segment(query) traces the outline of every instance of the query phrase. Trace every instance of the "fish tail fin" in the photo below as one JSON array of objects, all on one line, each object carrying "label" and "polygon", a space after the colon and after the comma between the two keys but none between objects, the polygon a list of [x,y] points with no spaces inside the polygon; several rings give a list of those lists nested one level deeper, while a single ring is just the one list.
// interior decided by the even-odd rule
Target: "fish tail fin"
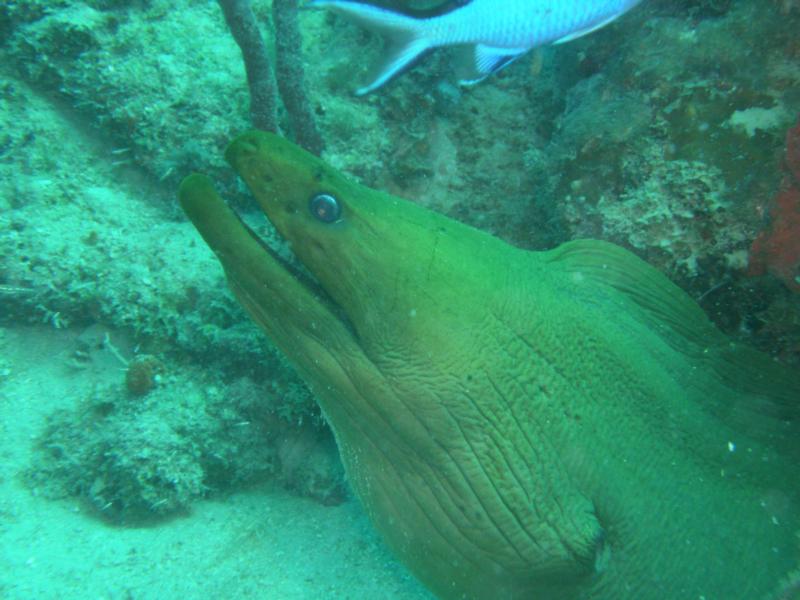
[{"label": "fish tail fin", "polygon": [[372,92],[412,66],[428,51],[435,46],[426,34],[426,19],[406,14],[357,0],[313,0],[305,5],[311,8],[327,8],[352,20],[365,28],[381,34],[388,42],[383,58],[373,67],[368,79],[369,83],[357,89],[355,94],[360,96]]}]

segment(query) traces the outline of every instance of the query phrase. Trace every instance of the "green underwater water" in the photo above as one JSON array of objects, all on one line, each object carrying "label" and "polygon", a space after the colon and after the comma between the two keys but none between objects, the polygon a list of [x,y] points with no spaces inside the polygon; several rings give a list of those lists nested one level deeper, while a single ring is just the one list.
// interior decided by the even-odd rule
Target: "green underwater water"
[{"label": "green underwater water", "polygon": [[[202,170],[251,229],[289,263],[326,283],[277,223],[271,225],[223,157],[227,143],[252,126],[251,98],[240,50],[216,2],[21,0],[0,5],[0,412],[7,466],[0,478],[1,597],[168,597],[351,598],[431,598],[376,538],[353,491],[364,497],[370,473],[341,462],[334,435],[317,403],[324,383],[252,322],[228,286],[221,267],[178,206],[177,191],[185,175]],[[782,529],[797,527],[797,491],[793,470],[797,442],[790,433],[770,437],[763,429],[797,416],[800,373],[799,204],[800,134],[791,134],[800,117],[800,6],[795,0],[646,0],[612,25],[570,43],[538,49],[472,88],[456,84],[454,52],[440,49],[370,96],[353,95],[382,49],[382,38],[324,10],[302,10],[288,21],[267,1],[251,2],[276,79],[275,127],[287,138],[300,141],[311,120],[320,137],[324,162],[369,188],[392,194],[524,250],[545,251],[575,239],[604,239],[632,252],[679,285],[733,344],[755,347],[782,366],[771,382],[734,376],[735,408],[713,404],[712,384],[688,384],[681,366],[666,367],[686,399],[710,396],[700,420],[684,426],[695,407],[674,398],[646,415],[670,452],[701,447],[703,418],[766,447],[771,466],[744,464],[735,476],[757,481],[733,500],[766,505]],[[638,514],[602,536],[612,549],[584,559],[632,588],[599,585],[574,592],[542,592],[544,598],[667,598],[661,590],[700,589],[702,575],[675,575],[681,539],[669,537],[681,524],[694,533],[708,526],[708,569],[731,576],[711,579],[709,598],[794,598],[800,545],[795,535],[733,525],[758,513],[708,499],[693,470],[660,482],[617,468],[601,483],[586,475],[596,499],[612,488],[635,497],[647,489],[698,511],[655,526]],[[207,515],[208,506],[231,506],[264,490],[275,490],[276,521],[291,523],[291,511],[340,524],[341,548],[333,527],[307,572],[298,558],[282,564],[252,509],[246,544],[222,540],[219,527],[192,534],[192,554],[214,568],[162,567],[174,583],[164,592],[148,576],[156,559],[140,548],[170,546],[159,558],[190,553],[170,544],[175,526]],[[82,523],[76,548],[90,548],[92,536],[122,553],[130,535],[139,551],[123,564],[69,551],[69,529],[32,525],[40,511],[44,523],[55,522],[66,506]],[[623,427],[615,443],[578,442],[558,456],[606,451],[632,461],[635,434]],[[625,526],[640,533],[634,544],[648,548],[628,570],[615,568],[614,534],[624,539]],[[376,527],[411,571],[432,586],[422,558],[407,558],[384,521]],[[365,302],[371,328],[396,326],[376,291]],[[277,570],[229,560],[231,544]],[[636,353],[637,328],[621,319],[625,352]],[[297,526],[297,546],[314,555],[313,529]],[[670,581],[655,579],[642,589],[638,574],[655,572],[660,560]],[[609,300],[610,305],[635,316],[642,307],[633,300]],[[54,543],[37,546],[37,571],[27,550],[36,534]],[[753,568],[752,589],[726,587]],[[454,314],[470,305],[468,286],[453,300]],[[429,9],[438,2],[395,2],[393,8]],[[677,351],[689,355],[700,342],[679,337]],[[386,511],[367,500],[369,517],[385,521]],[[747,447],[724,438],[723,457]],[[292,527],[285,527],[280,552],[290,552]],[[297,93],[304,99],[307,121],[297,121]],[[471,340],[468,325],[444,338]],[[717,468],[717,449],[696,461]],[[586,360],[573,370],[597,378]],[[668,366],[671,355],[646,354]],[[700,369],[728,369],[710,360]],[[747,375],[753,366],[733,361]]]}]

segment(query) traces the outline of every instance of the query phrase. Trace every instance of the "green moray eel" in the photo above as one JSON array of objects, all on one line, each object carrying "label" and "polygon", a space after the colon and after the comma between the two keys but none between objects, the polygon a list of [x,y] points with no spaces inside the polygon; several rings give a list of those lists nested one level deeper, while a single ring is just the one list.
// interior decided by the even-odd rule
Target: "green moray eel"
[{"label": "green moray eel", "polygon": [[183,208],[220,261],[236,297],[311,386],[333,430],[352,488],[393,553],[441,599],[755,600],[785,596],[798,563],[800,493],[799,378],[761,354],[732,343],[712,326],[696,304],[661,274],[622,248],[600,241],[575,241],[546,252],[528,252],[412,203],[356,184],[317,158],[275,135],[251,131],[232,142],[225,155],[305,269],[293,268],[258,240],[216,193],[207,176],[190,175],[178,194]]}]

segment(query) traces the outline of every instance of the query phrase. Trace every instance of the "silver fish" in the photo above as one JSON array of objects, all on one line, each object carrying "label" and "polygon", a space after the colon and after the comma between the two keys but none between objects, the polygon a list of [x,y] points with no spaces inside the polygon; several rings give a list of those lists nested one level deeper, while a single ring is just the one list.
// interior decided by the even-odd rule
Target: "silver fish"
[{"label": "silver fish", "polygon": [[311,0],[306,6],[314,8],[329,8],[386,37],[389,42],[385,58],[377,66],[370,82],[356,91],[356,95],[364,95],[375,90],[409,67],[425,53],[438,47],[463,46],[470,55],[469,70],[460,80],[461,84],[470,85],[478,82],[534,48],[552,43],[561,43],[573,40],[605,26],[638,4],[642,0],[452,0],[437,9],[426,11],[405,11],[393,10],[365,0]]}]

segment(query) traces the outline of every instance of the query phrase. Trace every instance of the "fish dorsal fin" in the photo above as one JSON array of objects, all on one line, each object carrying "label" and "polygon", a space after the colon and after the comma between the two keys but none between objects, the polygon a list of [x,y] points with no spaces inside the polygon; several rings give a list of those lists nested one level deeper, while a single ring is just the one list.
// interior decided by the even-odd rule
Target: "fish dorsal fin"
[{"label": "fish dorsal fin", "polygon": [[472,46],[466,46],[461,49],[458,59],[458,69],[459,83],[463,85],[472,85],[478,83],[490,75],[498,71],[512,62],[517,58],[528,52],[529,48],[499,48],[480,44]]},{"label": "fish dorsal fin", "polygon": [[800,457],[800,374],[776,362],[772,358],[745,345],[732,341],[714,326],[696,302],[659,271],[628,251],[611,243],[594,240],[577,240],[563,245],[549,252],[550,264],[558,264],[574,277],[613,292],[623,303],[622,309],[647,326],[672,347],[686,357],[688,366],[686,386],[703,402],[705,408],[715,414],[735,430]]}]

